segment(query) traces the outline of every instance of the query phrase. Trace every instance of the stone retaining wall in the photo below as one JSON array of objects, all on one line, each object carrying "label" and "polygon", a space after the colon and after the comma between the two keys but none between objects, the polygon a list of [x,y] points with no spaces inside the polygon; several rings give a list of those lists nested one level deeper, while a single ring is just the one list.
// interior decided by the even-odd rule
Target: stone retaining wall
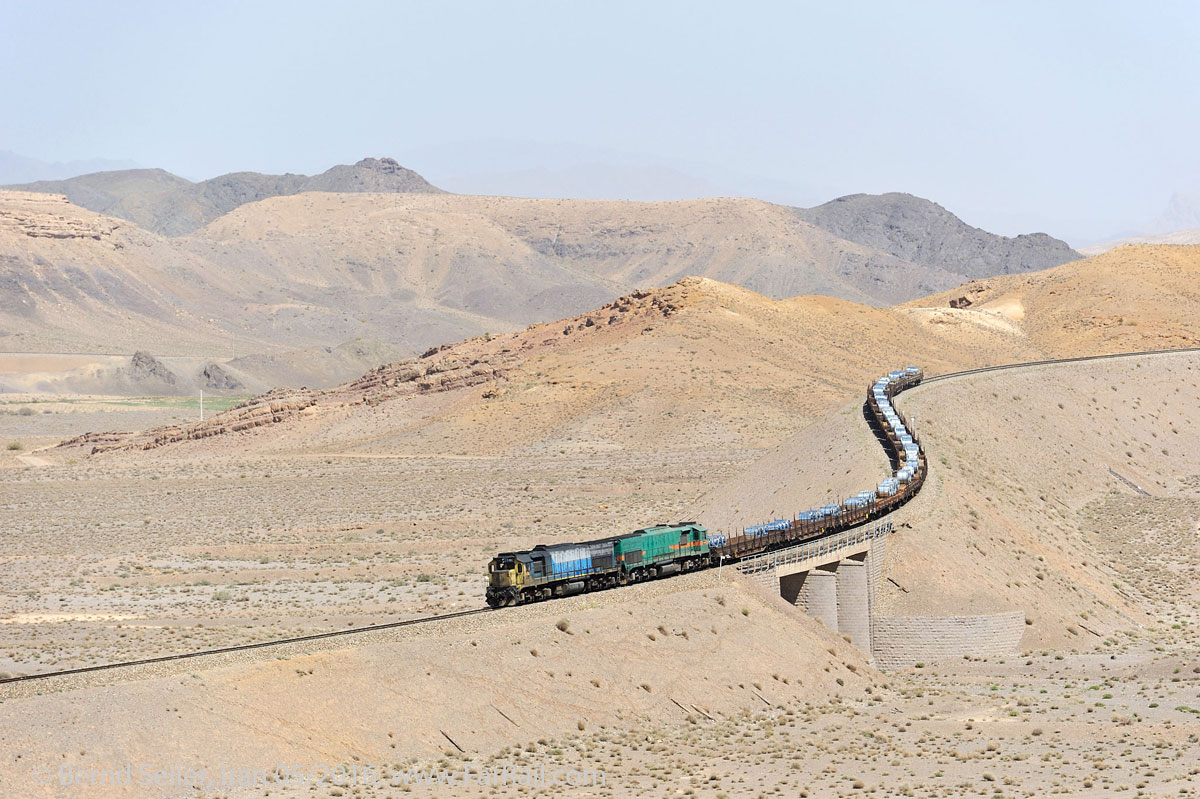
[{"label": "stone retaining wall", "polygon": [[1020,611],[973,616],[928,617],[873,617],[872,622],[872,653],[876,667],[885,670],[909,667],[918,662],[929,662],[948,658],[1001,656],[1015,654],[1024,631],[1025,613]]}]

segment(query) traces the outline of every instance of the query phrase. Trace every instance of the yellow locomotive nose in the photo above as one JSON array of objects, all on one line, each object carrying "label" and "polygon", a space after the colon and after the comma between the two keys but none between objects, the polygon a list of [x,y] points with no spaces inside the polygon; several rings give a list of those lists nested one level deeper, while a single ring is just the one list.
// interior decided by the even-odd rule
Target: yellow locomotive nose
[{"label": "yellow locomotive nose", "polygon": [[503,555],[492,560],[489,565],[489,585],[497,588],[514,586],[518,583],[517,576],[517,567],[514,558],[510,555]]},{"label": "yellow locomotive nose", "polygon": [[515,584],[516,569],[511,570],[493,570],[490,574],[489,584],[494,587],[507,587]]},{"label": "yellow locomotive nose", "polygon": [[521,580],[521,566],[514,553],[502,553],[490,562],[488,568],[489,574],[488,587],[486,594],[488,605],[494,608],[514,604],[519,600]]}]

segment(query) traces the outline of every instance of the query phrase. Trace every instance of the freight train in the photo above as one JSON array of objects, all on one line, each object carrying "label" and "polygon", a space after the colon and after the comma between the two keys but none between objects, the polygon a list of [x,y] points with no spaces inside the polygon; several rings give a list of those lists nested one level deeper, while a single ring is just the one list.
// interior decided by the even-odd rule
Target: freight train
[{"label": "freight train", "polygon": [[880,377],[868,389],[864,410],[870,425],[887,452],[892,466],[891,474],[872,489],[863,490],[838,503],[798,512],[792,519],[780,519],[746,528],[735,535],[711,532],[697,522],[666,523],[590,542],[534,546],[532,550],[499,554],[489,562],[486,598],[490,607],[502,607],[624,585],[712,566],[839,532],[892,512],[917,494],[926,478],[927,464],[923,446],[891,399],[898,393],[919,384],[923,376],[921,368],[911,366]]}]

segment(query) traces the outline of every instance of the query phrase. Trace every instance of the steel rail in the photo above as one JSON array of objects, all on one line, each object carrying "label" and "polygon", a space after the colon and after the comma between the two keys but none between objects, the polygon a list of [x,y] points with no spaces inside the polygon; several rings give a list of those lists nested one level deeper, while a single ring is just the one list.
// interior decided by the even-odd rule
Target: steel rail
[{"label": "steel rail", "polygon": [[379,631],[458,618],[489,612],[494,609],[485,607],[464,611],[353,628],[348,628],[281,639],[243,644],[169,655],[47,672],[0,679],[0,684],[14,683],[160,663],[170,662],[194,658],[232,653]]},{"label": "steel rail", "polygon": [[915,389],[925,384],[949,379],[1003,370],[1043,366],[1132,357],[1188,353],[1200,353],[1200,347],[1159,349],[1084,356],[996,365],[963,370],[925,377]]}]

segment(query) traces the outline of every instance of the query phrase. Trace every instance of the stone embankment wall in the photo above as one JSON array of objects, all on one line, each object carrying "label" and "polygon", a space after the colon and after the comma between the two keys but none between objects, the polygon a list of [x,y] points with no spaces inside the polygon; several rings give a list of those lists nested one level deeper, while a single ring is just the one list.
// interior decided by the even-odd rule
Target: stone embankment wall
[{"label": "stone embankment wall", "polygon": [[909,667],[916,663],[951,658],[1004,656],[1016,652],[1025,627],[1025,612],[1017,611],[987,615],[938,617],[873,617],[872,622],[872,655],[877,667],[885,670]]}]

